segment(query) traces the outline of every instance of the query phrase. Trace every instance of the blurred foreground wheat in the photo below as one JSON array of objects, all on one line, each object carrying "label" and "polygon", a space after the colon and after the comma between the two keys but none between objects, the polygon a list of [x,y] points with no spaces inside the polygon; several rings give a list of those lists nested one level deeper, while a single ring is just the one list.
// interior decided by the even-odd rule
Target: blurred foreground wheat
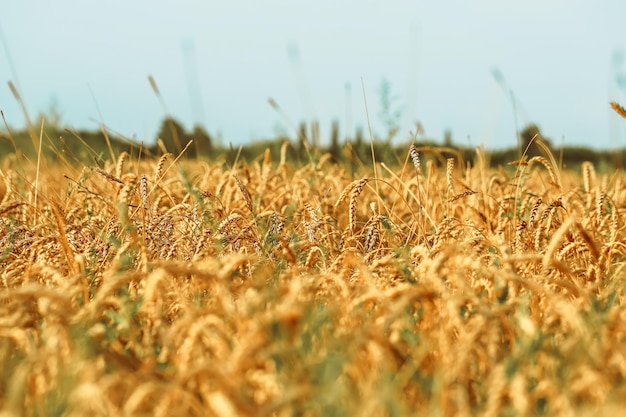
[{"label": "blurred foreground wheat", "polygon": [[624,287],[626,185],[624,175],[600,175],[586,162],[578,174],[560,170],[553,161],[539,156],[518,163],[516,170],[486,170],[480,153],[472,168],[461,161],[418,160],[428,149],[411,148],[414,167],[378,168],[378,177],[364,170],[355,181],[324,157],[299,169],[284,162],[274,165],[268,152],[254,164],[239,164],[231,170],[210,162],[178,162],[169,154],[154,162],[137,162],[125,154],[103,167],[46,166],[39,175],[7,157],[0,172],[0,274],[0,408],[2,416],[134,416],[219,416],[574,415],[595,411],[609,415],[626,410],[626,316]]}]

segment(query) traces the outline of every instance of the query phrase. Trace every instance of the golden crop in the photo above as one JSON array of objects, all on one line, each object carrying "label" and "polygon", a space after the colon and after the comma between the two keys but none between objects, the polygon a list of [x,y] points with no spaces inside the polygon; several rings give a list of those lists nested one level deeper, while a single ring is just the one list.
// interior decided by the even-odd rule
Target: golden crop
[{"label": "golden crop", "polygon": [[561,169],[550,156],[528,158],[507,169],[488,170],[480,153],[472,165],[458,159],[438,161],[431,149],[410,148],[405,165],[393,169],[380,164],[351,178],[343,167],[330,164],[325,157],[298,168],[284,161],[272,164],[269,152],[252,164],[238,163],[231,169],[217,162],[177,160],[169,153],[157,161],[138,161],[125,153],[103,167],[42,164],[38,170],[17,159],[6,158],[0,174],[0,415],[42,416],[217,416],[584,415],[594,411],[606,416],[625,411],[626,366],[625,245],[626,178],[622,173],[599,175],[590,163],[581,166],[581,175]]}]

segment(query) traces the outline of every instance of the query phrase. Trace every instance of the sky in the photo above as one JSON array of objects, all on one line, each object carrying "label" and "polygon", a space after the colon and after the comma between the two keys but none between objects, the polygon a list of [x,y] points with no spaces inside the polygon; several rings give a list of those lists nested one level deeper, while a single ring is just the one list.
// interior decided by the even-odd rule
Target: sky
[{"label": "sky", "polygon": [[[610,110],[609,102],[615,100],[626,106],[626,3],[622,0],[529,0],[521,1],[485,0],[412,1],[404,0],[250,0],[160,1],[24,0],[3,2],[0,17],[0,108],[11,128],[24,127],[25,116],[7,84],[11,80],[17,87],[31,117],[58,112],[65,127],[97,129],[102,122],[112,131],[141,142],[154,143],[161,120],[169,114],[189,129],[199,123],[224,144],[243,144],[284,134],[294,137],[298,123],[319,120],[322,143],[327,143],[331,122],[339,121],[341,137],[352,136],[358,127],[368,133],[368,120],[374,133],[385,137],[388,125],[383,110],[385,102],[399,129],[394,141],[408,141],[420,122],[424,136],[440,141],[448,130],[455,144],[496,148],[515,146],[517,130],[532,122],[556,145],[581,145],[605,149],[626,146],[626,122]],[[153,76],[162,98],[156,96],[147,77]],[[389,92],[385,101],[382,92],[385,82]],[[279,105],[276,109],[267,102],[271,98]]]}]

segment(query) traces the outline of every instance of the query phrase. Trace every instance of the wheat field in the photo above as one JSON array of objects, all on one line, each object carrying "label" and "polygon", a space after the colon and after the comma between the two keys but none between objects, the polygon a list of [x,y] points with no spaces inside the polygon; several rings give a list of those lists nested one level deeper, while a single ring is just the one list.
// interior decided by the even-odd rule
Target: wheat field
[{"label": "wheat field", "polygon": [[625,246],[626,178],[622,173],[598,173],[589,162],[570,171],[561,169],[551,155],[531,157],[499,170],[489,169],[481,152],[475,161],[439,160],[434,149],[409,148],[405,163],[393,168],[380,163],[361,168],[353,178],[343,166],[331,164],[326,155],[300,167],[267,152],[251,164],[192,161],[169,154],[155,160],[141,160],[124,153],[100,167],[24,160],[14,155],[4,158],[0,172],[0,364],[0,416],[458,416],[613,415],[626,410],[626,373]]}]

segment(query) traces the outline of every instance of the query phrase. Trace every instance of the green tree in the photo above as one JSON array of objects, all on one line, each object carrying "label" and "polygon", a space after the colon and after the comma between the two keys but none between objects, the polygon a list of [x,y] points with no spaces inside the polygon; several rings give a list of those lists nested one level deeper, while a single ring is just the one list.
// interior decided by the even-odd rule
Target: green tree
[{"label": "green tree", "polygon": [[157,139],[160,139],[163,143],[168,152],[179,153],[187,143],[189,139],[182,125],[174,119],[170,117],[166,117],[162,122],[159,131],[157,135]]},{"label": "green tree", "polygon": [[211,137],[204,127],[196,125],[191,135],[191,139],[195,142],[193,147],[197,156],[210,156],[213,149],[213,142]]},{"label": "green tree", "polygon": [[531,157],[534,156],[541,155],[542,154],[540,146],[536,144],[537,140],[540,140],[544,143],[550,147],[551,145],[550,140],[544,137],[541,133],[539,127],[535,124],[528,124],[520,133],[521,151],[524,152],[528,146],[527,156]]},{"label": "green tree", "polygon": [[341,150],[339,140],[339,123],[335,119],[332,123],[330,145],[329,151],[331,155],[332,162],[336,163],[340,162],[341,158]]}]

